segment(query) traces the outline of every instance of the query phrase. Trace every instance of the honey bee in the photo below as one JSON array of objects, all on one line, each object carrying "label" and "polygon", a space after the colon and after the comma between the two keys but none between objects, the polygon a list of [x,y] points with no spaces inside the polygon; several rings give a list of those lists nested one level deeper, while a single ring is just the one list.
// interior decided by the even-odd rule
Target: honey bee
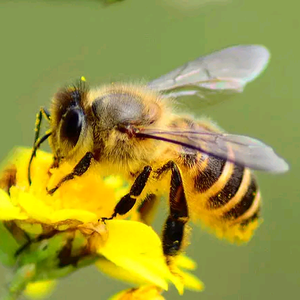
[{"label": "honey bee", "polygon": [[[102,176],[118,174],[131,183],[130,191],[119,200],[111,216],[103,216],[103,220],[108,220],[120,215],[124,215],[137,205],[142,220],[147,223],[157,201],[161,195],[169,195],[169,212],[162,234],[163,251],[166,258],[172,258],[182,250],[186,224],[190,218],[194,221],[201,220],[209,226],[222,231],[225,237],[230,236],[231,228],[235,226],[238,237],[243,237],[245,229],[259,217],[261,197],[254,175],[250,169],[278,173],[288,171],[288,164],[269,147],[261,141],[245,136],[226,133],[212,122],[205,119],[198,119],[176,111],[174,107],[174,99],[199,98],[199,105],[213,93],[241,92],[247,83],[255,79],[265,68],[269,60],[269,52],[265,47],[257,45],[239,45],[218,51],[190,62],[159,78],[143,85],[117,83],[89,89],[83,79],[76,85],[63,88],[54,95],[49,114],[45,108],[38,113],[35,141],[28,171],[29,183],[31,162],[42,142],[49,138],[54,157],[53,167],[57,167],[64,161],[74,162],[74,169],[53,188],[47,191],[51,195],[65,182],[82,175],[89,170],[90,165],[94,163]],[[50,121],[50,129],[43,137],[39,138],[41,123],[43,116]]]}]

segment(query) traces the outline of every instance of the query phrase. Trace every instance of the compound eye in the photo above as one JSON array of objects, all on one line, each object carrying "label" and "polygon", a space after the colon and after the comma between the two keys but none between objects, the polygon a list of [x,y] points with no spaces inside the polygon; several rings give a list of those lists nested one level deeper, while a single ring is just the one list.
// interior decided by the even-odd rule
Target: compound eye
[{"label": "compound eye", "polygon": [[80,109],[71,109],[67,111],[67,112],[63,117],[63,122],[61,127],[60,134],[61,140],[67,140],[73,147],[77,144],[83,125],[84,118],[83,113]]}]

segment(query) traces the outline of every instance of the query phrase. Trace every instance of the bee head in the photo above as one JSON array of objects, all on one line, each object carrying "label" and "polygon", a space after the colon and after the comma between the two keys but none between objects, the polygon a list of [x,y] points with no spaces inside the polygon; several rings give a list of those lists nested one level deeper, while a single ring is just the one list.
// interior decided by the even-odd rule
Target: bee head
[{"label": "bee head", "polygon": [[52,102],[51,115],[52,119],[51,121],[52,135],[50,143],[54,152],[59,158],[67,156],[71,153],[73,153],[86,133],[87,127],[86,117],[83,106],[83,100],[86,95],[86,91],[81,83],[81,85],[65,88],[58,92],[55,96]]},{"label": "bee head", "polygon": [[51,131],[50,144],[55,155],[59,159],[81,158],[87,152],[93,152],[95,156],[96,160],[101,160],[119,163],[133,161],[141,161],[146,160],[150,153],[155,153],[162,147],[158,147],[159,141],[138,137],[135,133],[144,128],[148,128],[154,126],[159,128],[165,124],[165,107],[158,94],[152,91],[139,86],[115,84],[95,89],[87,90],[80,86],[66,88],[57,93],[54,98],[51,111]]}]

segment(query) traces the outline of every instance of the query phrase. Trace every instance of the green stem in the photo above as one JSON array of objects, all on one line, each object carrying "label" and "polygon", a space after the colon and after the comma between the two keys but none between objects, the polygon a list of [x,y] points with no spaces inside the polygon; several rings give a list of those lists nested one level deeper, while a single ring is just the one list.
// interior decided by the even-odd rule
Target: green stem
[{"label": "green stem", "polygon": [[3,300],[17,300],[18,298],[22,293],[25,289],[28,283],[31,282],[35,275],[36,268],[35,264],[29,264],[23,266],[16,271],[13,278],[10,283],[7,292],[5,296],[0,299]]}]

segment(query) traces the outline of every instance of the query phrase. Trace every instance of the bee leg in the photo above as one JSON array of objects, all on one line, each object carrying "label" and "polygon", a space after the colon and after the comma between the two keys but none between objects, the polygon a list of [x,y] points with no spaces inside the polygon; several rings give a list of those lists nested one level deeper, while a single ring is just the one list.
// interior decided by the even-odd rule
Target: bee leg
[{"label": "bee leg", "polygon": [[40,146],[44,141],[48,139],[51,134],[51,132],[48,133],[43,136],[44,137],[39,138],[33,148],[31,156],[29,161],[28,170],[28,181],[30,186],[32,182],[31,179],[31,166],[33,159],[36,155],[36,151],[38,150]]},{"label": "bee leg", "polygon": [[143,224],[149,225],[152,223],[159,204],[159,198],[154,194],[148,194],[140,205],[137,212],[139,221],[145,223]]},{"label": "bee leg", "polygon": [[187,203],[184,191],[183,184],[181,176],[179,169],[176,164],[172,161],[170,161],[159,170],[158,173],[171,169],[171,180],[169,198],[170,213],[165,223],[162,240],[163,246],[163,251],[168,263],[170,260],[170,258],[177,255],[181,249],[182,243],[184,236],[184,228],[189,218],[188,209]]},{"label": "bee leg", "polygon": [[75,178],[75,176],[80,176],[82,175],[89,169],[91,162],[94,157],[93,153],[89,152],[87,152],[82,158],[79,162],[74,168],[73,171],[61,179],[57,185],[55,187],[48,191],[48,194],[52,195],[64,182],[71,180]]},{"label": "bee leg", "polygon": [[37,115],[36,119],[35,132],[35,136],[33,148],[28,167],[28,181],[30,186],[31,184],[31,166],[33,159],[36,155],[36,151],[38,150],[40,146],[51,134],[50,132],[46,133],[43,137],[40,138],[40,131],[43,117],[47,119],[50,123],[51,118],[50,114],[47,109],[46,109],[42,107]]},{"label": "bee leg", "polygon": [[114,212],[110,218],[102,218],[101,220],[103,221],[112,219],[118,215],[123,215],[130,211],[133,206],[135,205],[136,201],[136,197],[138,197],[142,192],[146,184],[152,170],[153,169],[149,166],[145,166],[143,170],[138,176],[131,187],[130,192],[121,198],[121,199],[117,204],[114,209]]},{"label": "bee leg", "polygon": [[51,119],[51,117],[49,112],[46,108],[42,107],[37,115],[36,120],[35,130],[35,134],[34,145],[38,139],[40,134],[40,130],[43,117],[47,119],[50,123]]}]

